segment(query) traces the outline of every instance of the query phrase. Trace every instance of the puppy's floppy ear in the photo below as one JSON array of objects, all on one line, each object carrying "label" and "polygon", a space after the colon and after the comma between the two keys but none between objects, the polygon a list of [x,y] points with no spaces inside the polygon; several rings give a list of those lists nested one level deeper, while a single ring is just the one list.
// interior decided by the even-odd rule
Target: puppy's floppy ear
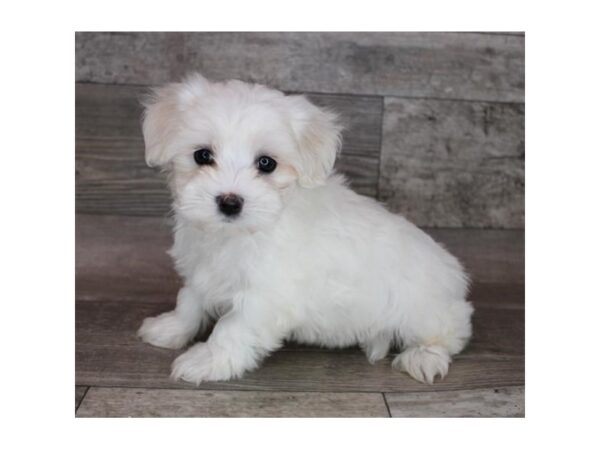
[{"label": "puppy's floppy ear", "polygon": [[180,83],[173,83],[154,89],[142,102],[144,109],[142,128],[145,146],[145,155],[146,163],[151,167],[161,167],[166,165],[174,155],[174,142],[177,134],[181,113],[187,109],[193,101],[209,87],[210,82],[199,74],[192,74]]},{"label": "puppy's floppy ear", "polygon": [[314,105],[302,96],[288,96],[287,100],[291,109],[291,125],[298,143],[301,161],[300,167],[298,167],[299,177],[299,184],[304,187],[313,187],[323,184],[333,169],[337,154],[341,146],[341,134],[342,128],[336,115],[332,112]]}]

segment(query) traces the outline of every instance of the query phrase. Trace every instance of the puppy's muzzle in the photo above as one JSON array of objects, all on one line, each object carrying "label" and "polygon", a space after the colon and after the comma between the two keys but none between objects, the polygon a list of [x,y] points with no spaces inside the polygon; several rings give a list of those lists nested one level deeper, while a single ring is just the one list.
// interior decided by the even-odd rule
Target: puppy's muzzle
[{"label": "puppy's muzzle", "polygon": [[229,194],[218,195],[215,200],[218,206],[220,212],[229,217],[236,216],[241,212],[243,205],[244,199],[236,194],[227,193]]}]

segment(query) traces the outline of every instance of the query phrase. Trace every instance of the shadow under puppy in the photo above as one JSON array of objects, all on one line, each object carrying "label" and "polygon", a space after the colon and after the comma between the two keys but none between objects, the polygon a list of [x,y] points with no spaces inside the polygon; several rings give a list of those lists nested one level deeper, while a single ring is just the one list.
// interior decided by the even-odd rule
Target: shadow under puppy
[{"label": "shadow under puppy", "polygon": [[231,379],[257,367],[263,358],[288,340],[331,347],[361,345],[371,363],[385,357],[392,346],[403,349],[391,363],[421,382],[432,383],[436,376],[445,377],[452,356],[463,349],[471,334],[472,306],[466,300],[468,279],[457,259],[403,217],[392,214],[374,200],[354,193],[332,169],[341,143],[341,129],[333,113],[315,106],[302,96],[289,96],[265,86],[238,81],[212,82],[195,73],[183,81],[156,89],[146,103],[143,125],[147,164],[167,170],[175,214],[174,245],[170,252],[183,282],[175,310],[145,320],[137,334],[146,342],[159,347],[182,348],[215,318],[217,322],[208,340],[194,345],[173,362],[172,377],[193,383]]}]

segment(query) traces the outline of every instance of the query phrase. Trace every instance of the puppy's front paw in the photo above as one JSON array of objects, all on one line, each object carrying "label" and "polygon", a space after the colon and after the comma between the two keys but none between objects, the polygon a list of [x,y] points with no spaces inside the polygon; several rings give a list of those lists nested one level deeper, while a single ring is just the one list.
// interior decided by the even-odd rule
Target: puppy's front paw
[{"label": "puppy's front paw", "polygon": [[237,376],[233,371],[231,362],[222,355],[214,354],[207,343],[198,343],[186,352],[181,355],[173,362],[172,369],[171,378],[175,380],[181,380],[198,385],[203,381],[225,381]]},{"label": "puppy's front paw", "polygon": [[190,330],[176,315],[174,310],[160,315],[156,317],[152,317],[145,319],[137,334],[143,341],[155,346],[164,348],[177,349],[184,347],[195,336],[195,330]]}]

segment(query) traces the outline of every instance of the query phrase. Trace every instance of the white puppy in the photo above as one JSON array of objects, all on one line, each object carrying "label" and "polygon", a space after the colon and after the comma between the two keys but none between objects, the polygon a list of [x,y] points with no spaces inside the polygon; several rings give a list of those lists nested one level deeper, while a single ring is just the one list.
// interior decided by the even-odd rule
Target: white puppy
[{"label": "white puppy", "polygon": [[171,253],[185,286],[178,292],[176,310],[145,320],[138,333],[142,340],[158,347],[183,348],[213,319],[218,319],[208,341],[194,345],[174,361],[172,377],[194,383],[235,378],[256,367],[267,354],[279,348],[285,340],[331,347],[360,345],[371,363],[382,359],[394,345],[403,351],[393,359],[392,366],[400,367],[422,383],[446,376],[451,356],[461,351],[470,337],[472,306],[466,300],[468,279],[459,262],[432,239],[401,216],[391,214],[374,200],[356,194],[332,171],[341,140],[336,115],[310,104],[303,96],[289,96],[263,86],[235,81],[215,83],[195,74],[181,82],[156,89],[146,105],[143,127],[147,163],[167,170],[175,215],[174,245]]}]

